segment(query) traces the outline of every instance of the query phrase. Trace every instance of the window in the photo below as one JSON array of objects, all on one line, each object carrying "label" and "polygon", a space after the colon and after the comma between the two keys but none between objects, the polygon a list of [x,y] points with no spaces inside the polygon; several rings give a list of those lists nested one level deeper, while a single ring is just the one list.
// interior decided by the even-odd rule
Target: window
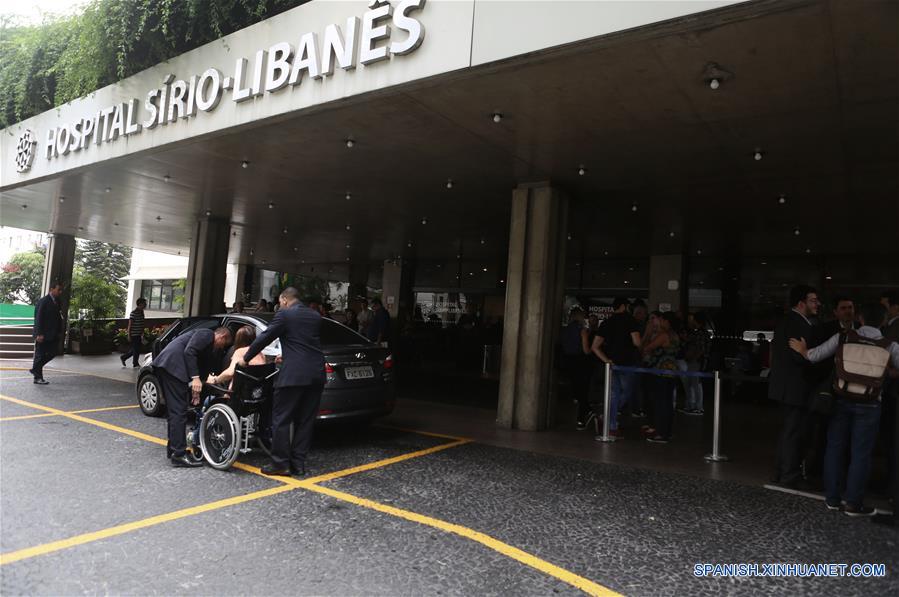
[{"label": "window", "polygon": [[183,306],[184,289],[182,280],[141,280],[141,288],[140,295],[148,300],[147,309],[153,311],[181,311]]},{"label": "window", "polygon": [[322,319],[322,324],[320,330],[320,341],[323,346],[368,345],[369,341],[358,334],[334,321],[327,319]]}]

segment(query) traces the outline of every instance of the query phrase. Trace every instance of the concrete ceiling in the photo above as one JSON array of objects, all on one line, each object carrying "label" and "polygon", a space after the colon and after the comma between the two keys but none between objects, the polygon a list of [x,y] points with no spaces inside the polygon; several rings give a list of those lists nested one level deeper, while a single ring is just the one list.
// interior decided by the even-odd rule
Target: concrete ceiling
[{"label": "concrete ceiling", "polygon": [[[677,21],[631,31],[332,105],[286,119],[148,154],[133,156],[2,193],[3,225],[48,230],[157,250],[186,253],[196,220],[208,211],[234,223],[230,260],[294,272],[325,264],[340,275],[349,263],[378,262],[398,255],[444,265],[455,275],[482,266],[500,272],[505,265],[511,190],[519,181],[552,180],[572,197],[569,260],[645,257],[652,254],[702,251],[703,256],[834,254],[897,254],[899,201],[899,2],[833,0],[821,1],[751,2]],[[714,92],[703,79],[704,66],[713,61],[735,75]],[[504,115],[498,125],[490,118],[496,109]],[[465,266],[453,265],[461,254]]]}]

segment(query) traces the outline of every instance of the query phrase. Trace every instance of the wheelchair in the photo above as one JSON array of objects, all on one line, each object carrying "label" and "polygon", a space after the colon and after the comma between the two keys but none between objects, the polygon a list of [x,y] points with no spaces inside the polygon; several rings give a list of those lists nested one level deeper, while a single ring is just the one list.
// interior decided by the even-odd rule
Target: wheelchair
[{"label": "wheelchair", "polygon": [[236,368],[231,389],[209,384],[204,385],[204,397],[199,405],[190,409],[194,416],[194,424],[187,429],[187,456],[197,462],[205,461],[212,467],[219,470],[227,470],[233,465],[239,455],[252,452],[251,443],[255,439],[255,444],[265,452],[269,453],[260,436],[268,430],[270,423],[271,403],[273,395],[273,380],[279,371],[273,363]]}]

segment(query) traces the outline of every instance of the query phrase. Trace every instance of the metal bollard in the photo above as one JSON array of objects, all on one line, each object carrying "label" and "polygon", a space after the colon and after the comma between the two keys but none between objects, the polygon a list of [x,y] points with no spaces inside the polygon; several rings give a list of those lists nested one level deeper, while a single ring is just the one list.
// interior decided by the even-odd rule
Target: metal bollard
[{"label": "metal bollard", "polygon": [[610,436],[610,422],[611,400],[611,364],[605,363],[605,370],[604,389],[603,428],[602,435],[597,438],[597,441],[608,443],[613,442],[617,439]]},{"label": "metal bollard", "polygon": [[719,371],[714,371],[714,387],[713,426],[713,440],[712,453],[705,456],[704,459],[708,462],[722,462],[730,460],[727,456],[720,453],[720,396],[721,392],[720,377]]}]

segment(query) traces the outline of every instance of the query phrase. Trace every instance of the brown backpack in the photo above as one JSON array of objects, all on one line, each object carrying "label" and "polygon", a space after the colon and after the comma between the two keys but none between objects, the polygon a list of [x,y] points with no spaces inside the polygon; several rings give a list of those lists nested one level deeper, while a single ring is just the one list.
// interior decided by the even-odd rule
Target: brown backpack
[{"label": "brown backpack", "polygon": [[879,398],[887,372],[890,355],[888,348],[892,342],[888,339],[872,339],[861,336],[854,329],[840,334],[839,346],[835,356],[835,373],[833,387],[836,394],[847,399],[858,401],[871,401]]}]

